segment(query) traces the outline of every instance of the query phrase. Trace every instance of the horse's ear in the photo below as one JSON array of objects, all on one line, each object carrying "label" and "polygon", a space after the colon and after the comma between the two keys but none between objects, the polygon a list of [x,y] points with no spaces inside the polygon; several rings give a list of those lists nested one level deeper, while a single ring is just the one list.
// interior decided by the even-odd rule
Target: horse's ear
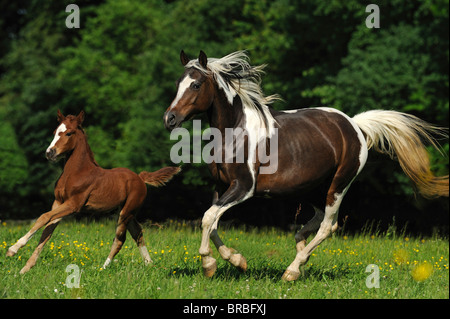
[{"label": "horse's ear", "polygon": [[57,115],[57,119],[59,123],[63,122],[65,120],[65,116],[63,115],[59,109],[58,108]]},{"label": "horse's ear", "polygon": [[81,126],[84,120],[85,114],[86,113],[82,110],[77,116],[76,119],[79,127],[80,126]]},{"label": "horse's ear", "polygon": [[206,69],[207,67],[207,57],[205,53],[201,50],[200,49],[200,53],[198,59],[201,66]]},{"label": "horse's ear", "polygon": [[183,50],[181,50],[180,55],[180,60],[183,66],[184,66],[189,62],[189,58],[188,57]]}]

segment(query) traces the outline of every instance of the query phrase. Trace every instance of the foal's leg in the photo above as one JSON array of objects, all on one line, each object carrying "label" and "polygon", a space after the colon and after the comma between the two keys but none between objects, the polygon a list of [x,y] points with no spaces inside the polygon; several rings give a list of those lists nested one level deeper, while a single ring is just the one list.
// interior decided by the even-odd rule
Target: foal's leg
[{"label": "foal's leg", "polygon": [[[127,228],[130,222],[135,218],[134,214],[138,211],[146,197],[147,191],[146,187],[142,180],[138,179],[130,182],[128,186],[131,191],[128,196],[124,205],[119,215],[116,231],[116,233],[111,249],[110,253],[103,266],[104,269],[108,266],[115,256],[120,250],[126,238],[126,234]],[[130,227],[134,230],[135,224]]]},{"label": "foal's leg", "polygon": [[222,257],[241,269],[246,271],[247,263],[244,257],[240,254],[232,254],[229,248],[226,247],[220,239],[217,233],[217,225],[220,218],[228,209],[236,205],[252,196],[251,187],[243,183],[242,181],[234,180],[226,191],[215,204],[212,205],[205,213],[202,220],[202,240],[199,252],[202,257],[202,265],[205,277],[211,277],[215,272],[217,268],[216,260],[210,256],[210,250],[209,239],[211,238],[218,249]]},{"label": "foal's leg", "polygon": [[8,250],[6,256],[14,256],[20,248],[26,245],[26,244],[31,238],[39,229],[53,220],[70,214],[75,211],[68,201],[63,204],[60,204],[56,201],[54,201],[51,211],[45,213],[40,216],[32,227],[29,232],[28,232],[22,237],[12,246]]},{"label": "foal's leg", "polygon": [[49,222],[46,226],[43,231],[38,245],[32,255],[27,261],[25,266],[21,269],[20,274],[23,274],[27,272],[35,265],[38,258],[44,246],[50,238],[52,235],[56,227],[59,223],[61,220],[61,218],[59,218]]},{"label": "foal's leg", "polygon": [[109,254],[103,266],[104,270],[111,262],[115,256],[121,249],[126,239],[127,223],[128,225],[129,220],[133,218],[133,216],[129,216],[129,215],[123,208],[119,214],[119,218],[117,224],[115,237]]},{"label": "foal's leg", "polygon": [[140,224],[137,222],[136,218],[132,218],[128,224],[128,229],[133,238],[136,242],[139,249],[141,255],[144,261],[145,265],[152,263],[149,253],[145,245],[142,228]]}]

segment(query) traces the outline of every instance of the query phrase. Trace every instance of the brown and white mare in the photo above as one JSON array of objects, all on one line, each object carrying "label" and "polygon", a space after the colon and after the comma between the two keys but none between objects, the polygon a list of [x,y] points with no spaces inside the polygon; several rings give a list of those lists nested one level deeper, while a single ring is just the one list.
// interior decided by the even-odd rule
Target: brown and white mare
[{"label": "brown and white mare", "polygon": [[155,172],[142,172],[138,175],[130,170],[125,168],[103,169],[98,165],[88,144],[87,138],[81,126],[84,119],[84,111],[77,116],[69,115],[64,117],[58,109],[58,117],[59,125],[54,133],[54,138],[46,152],[46,157],[53,162],[65,156],[65,162],[63,172],[56,183],[54,192],[55,198],[51,211],[43,214],[39,217],[28,233],[18,240],[7,252],[7,256],[14,256],[41,227],[45,227],[37,247],[20,272],[25,273],[34,266],[44,246],[63,217],[82,211],[97,212],[107,212],[120,209],[115,236],[110,253],[105,262],[103,267],[107,267],[113,258],[120,250],[125,240],[127,228],[137,245],[145,264],[152,262],[144,242],[142,229],[136,219],[136,215],[147,195],[147,184],[157,187],[162,186],[180,171],[180,167],[165,167]]},{"label": "brown and white mare", "polygon": [[[244,147],[245,162],[214,161],[208,166],[217,183],[216,190],[212,206],[206,211],[202,220],[202,239],[199,251],[202,257],[202,265],[205,276],[212,276],[216,269],[216,261],[211,255],[209,243],[210,238],[223,258],[242,270],[247,270],[246,258],[224,245],[217,232],[217,225],[220,218],[228,209],[255,195],[295,193],[303,201],[311,203],[315,210],[315,216],[295,235],[297,255],[283,275],[283,280],[296,280],[299,275],[299,266],[305,264],[312,252],[320,243],[337,229],[337,220],[339,207],[352,182],[364,167],[370,147],[397,159],[405,173],[413,180],[422,194],[427,197],[449,196],[449,176],[435,177],[430,170],[430,164],[424,142],[437,147],[432,134],[447,136],[444,131],[411,115],[393,111],[374,110],[359,114],[352,118],[334,108],[312,108],[283,111],[276,111],[268,107],[278,96],[264,96],[260,86],[260,76],[264,66],[251,66],[244,51],[235,52],[219,59],[209,58],[201,51],[198,59],[190,60],[182,50],[180,58],[185,70],[177,82],[177,95],[164,114],[164,122],[167,130],[173,130],[196,114],[206,112],[211,127],[218,128],[224,137],[228,128],[242,128],[246,134],[236,135],[236,154],[240,151],[237,146]],[[277,152],[277,170],[270,174],[262,174],[262,169],[268,165],[258,158],[258,148],[269,145],[273,138],[278,138],[278,146],[269,152]],[[308,244],[306,238],[316,230],[316,235]],[[222,150],[230,146],[224,144],[227,140],[222,138]]]}]

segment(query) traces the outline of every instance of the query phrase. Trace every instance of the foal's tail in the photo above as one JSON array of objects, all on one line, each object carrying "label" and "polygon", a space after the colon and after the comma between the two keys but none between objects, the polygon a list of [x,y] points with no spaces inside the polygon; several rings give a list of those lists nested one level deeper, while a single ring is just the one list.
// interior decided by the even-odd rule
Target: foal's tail
[{"label": "foal's tail", "polygon": [[429,157],[426,148],[426,144],[430,144],[441,152],[439,145],[433,137],[434,134],[448,139],[447,129],[440,128],[411,115],[394,111],[373,110],[356,115],[353,119],[363,132],[366,138],[368,149],[373,148],[378,152],[389,155],[393,159],[397,158],[404,172],[417,186],[419,191],[424,197],[431,198],[441,196],[449,197],[449,176],[435,177],[431,171]]},{"label": "foal's tail", "polygon": [[144,171],[140,173],[139,172],[139,176],[145,183],[155,187],[158,187],[163,186],[172,179],[174,175],[178,174],[181,170],[181,168],[179,167],[165,167],[153,172],[148,172]]}]

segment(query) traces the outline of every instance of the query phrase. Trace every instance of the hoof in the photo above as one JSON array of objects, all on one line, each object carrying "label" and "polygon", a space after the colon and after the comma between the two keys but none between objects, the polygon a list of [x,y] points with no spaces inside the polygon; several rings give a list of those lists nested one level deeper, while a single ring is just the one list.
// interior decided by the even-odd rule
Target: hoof
[{"label": "hoof", "polygon": [[104,263],[102,268],[105,269],[108,267],[111,262],[111,259],[108,257]]},{"label": "hoof", "polygon": [[10,249],[9,248],[6,254],[7,257],[11,257],[15,255],[16,253],[16,252]]},{"label": "hoof", "polygon": [[215,259],[211,257],[202,257],[203,261],[202,265],[203,269],[204,276],[208,278],[212,277],[217,269],[217,264]]},{"label": "hoof", "polygon": [[30,267],[26,266],[25,266],[21,269],[20,274],[22,275],[29,271],[30,269]]},{"label": "hoof", "polygon": [[247,269],[247,262],[245,257],[244,257],[240,254],[233,254],[229,261],[232,264],[240,270],[240,271],[245,272]]},{"label": "hoof", "polygon": [[282,280],[287,281],[292,281],[297,280],[300,274],[299,272],[295,271],[286,270],[283,275],[282,278]]},{"label": "hoof", "polygon": [[146,257],[144,260],[144,265],[146,266],[151,265],[153,264],[153,260],[150,258],[147,259]]}]

